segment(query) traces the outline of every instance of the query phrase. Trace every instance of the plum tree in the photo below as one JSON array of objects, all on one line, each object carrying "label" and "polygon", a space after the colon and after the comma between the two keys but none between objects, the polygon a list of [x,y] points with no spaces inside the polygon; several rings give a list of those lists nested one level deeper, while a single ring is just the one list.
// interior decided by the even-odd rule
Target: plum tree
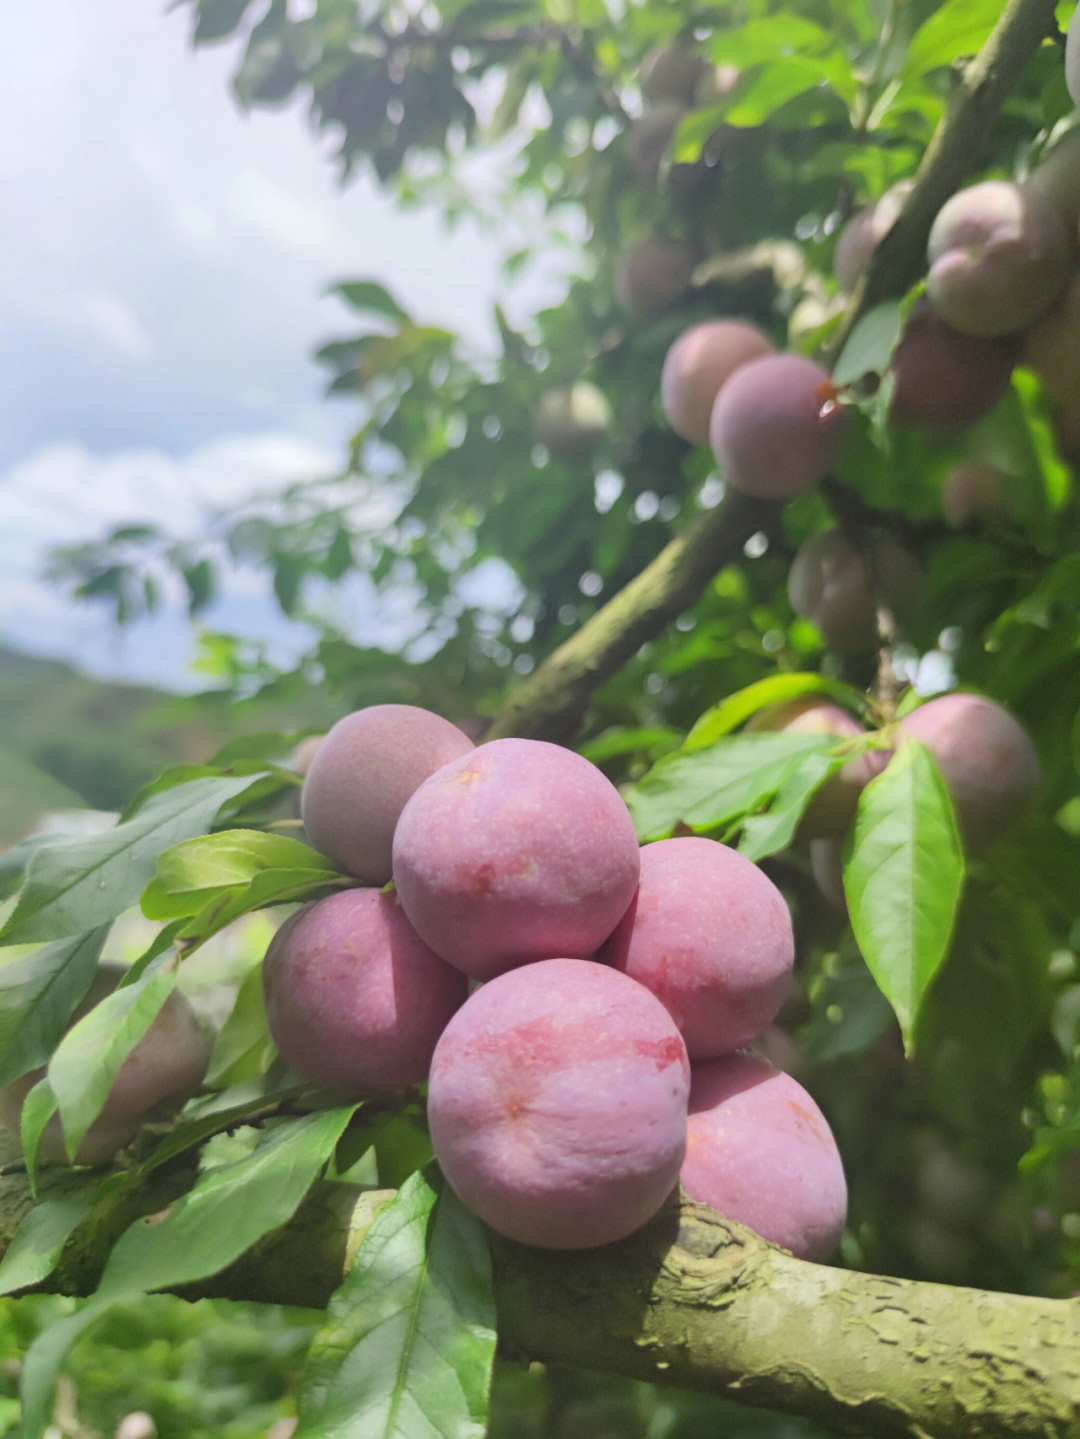
[{"label": "plum tree", "polygon": [[502,970],[541,958],[589,956],[610,934],[627,909],[639,880],[639,848],[631,817],[618,791],[600,770],[570,750],[541,740],[493,739],[445,766],[419,787],[402,812],[393,841],[393,880],[409,921],[438,954],[473,978],[488,979]]},{"label": "plum tree", "polygon": [[776,1016],[788,992],[794,958],[794,942],[790,912],[780,891],[760,868],[735,850],[714,840],[689,836],[658,841],[641,847],[641,878],[633,904],[596,957],[646,986],[663,1002],[680,1029],[692,1059],[707,1058],[728,1052],[759,1036]]},{"label": "plum tree", "polygon": [[990,412],[1006,393],[1019,350],[1015,336],[977,336],[961,332],[936,315],[925,297],[920,297],[912,308],[888,366],[893,387],[889,402],[889,421],[898,426],[924,425],[951,430],[966,428]]},{"label": "plum tree", "polygon": [[789,498],[823,478],[835,463],[846,415],[827,371],[815,362],[796,354],[774,354],[753,359],[735,369],[719,391],[710,417],[709,442],[727,480],[738,489],[759,498]]},{"label": "plum tree", "polygon": [[[852,821],[861,791],[880,769],[877,752],[870,751],[853,757],[825,781],[813,796],[803,813],[797,832],[799,840],[811,840],[844,833]],[[771,731],[793,734],[831,734],[840,739],[854,737],[864,732],[856,720],[837,704],[819,695],[811,694],[769,706],[755,714],[745,727],[748,732]]]},{"label": "plum tree", "polygon": [[813,1099],[795,1079],[757,1056],[737,1053],[692,1066],[686,1153],[679,1180],[689,1196],[805,1259],[823,1260],[835,1251],[846,1219],[847,1189],[842,1161],[829,1124]]},{"label": "plum tree", "polygon": [[473,749],[473,743],[462,731],[440,716],[414,705],[374,705],[345,716],[332,727],[310,762],[301,793],[301,816],[309,842],[351,874],[371,885],[384,885],[391,878],[391,851],[394,828],[405,802],[423,780],[447,762]]},{"label": "plum tree", "polygon": [[759,327],[747,321],[732,317],[702,322],[683,332],[669,348],[663,364],[660,380],[661,406],[675,432],[694,445],[708,444],[710,415],[720,389],[739,366],[773,351],[772,342]]},{"label": "plum tree", "polygon": [[915,559],[886,534],[873,535],[869,542],[870,562],[854,546],[839,527],[830,527],[808,538],[797,550],[788,575],[788,593],[793,610],[816,625],[831,648],[843,651],[871,648],[877,641],[877,609],[880,601],[901,614],[909,600],[917,570]]},{"label": "plum tree", "polygon": [[939,210],[929,234],[927,292],[935,309],[946,322],[965,333],[977,336],[1005,335],[1023,329],[1048,310],[1064,288],[1076,246],[1076,236],[1068,234],[1057,210],[1036,189],[1008,181],[985,181],[955,193]]},{"label": "plum tree", "polygon": [[1004,707],[984,697],[969,693],[952,693],[936,697],[902,718],[897,725],[898,737],[914,738],[927,746],[938,765],[955,808],[957,821],[966,846],[974,851],[994,841],[1016,824],[1031,806],[1041,785],[1041,766],[1036,749],[1023,727]]},{"label": "plum tree", "polygon": [[[59,1114],[54,1114],[43,1130],[38,1147],[38,1159],[57,1164],[102,1165],[110,1163],[135,1137],[152,1115],[178,1110],[197,1090],[206,1074],[214,1037],[181,992],[173,990],[147,1031],[129,1052],[111,1084],[104,1105],[78,1145],[73,1159],[69,1158]],[[46,1074],[45,1068],[33,1070],[0,1089],[0,1124],[17,1133],[25,1097]],[[72,1014],[72,1026],[113,990],[126,971],[121,965],[103,964],[98,968],[85,997]]]},{"label": "plum tree", "polygon": [[467,994],[466,978],[432,952],[409,924],[395,895],[372,889],[348,889],[310,903],[291,916],[277,929],[263,961],[263,983],[269,1032],[283,1057],[304,1079],[350,1096],[410,1086],[424,1081],[437,1038]]},{"label": "plum tree", "polygon": [[550,1248],[582,1248],[610,1243],[634,1231],[654,1215],[675,1186],[686,1145],[686,1110],[691,1074],[684,1043],[667,1009],[641,985],[613,969],[585,960],[553,958],[510,971],[479,987],[448,1024],[436,1048],[430,1070],[428,1112],[433,1147],[443,1173],[463,1201],[498,1232],[525,1243]]}]

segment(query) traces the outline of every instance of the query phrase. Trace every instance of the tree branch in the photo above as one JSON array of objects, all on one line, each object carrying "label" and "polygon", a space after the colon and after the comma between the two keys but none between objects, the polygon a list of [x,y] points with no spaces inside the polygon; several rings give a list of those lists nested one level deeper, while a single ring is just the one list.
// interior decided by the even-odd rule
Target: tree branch
[{"label": "tree branch", "polygon": [[729,491],[718,506],[700,515],[647,566],[538,667],[534,673],[510,692],[485,738],[513,735],[569,742],[577,730],[591,692],[630,659],[637,650],[697,600],[711,577],[740,554],[747,540],[767,523],[776,506]]},{"label": "tree branch", "polygon": [[[702,1206],[674,1198],[652,1223],[620,1243],[589,1251],[544,1251],[491,1237],[501,1350],[508,1359],[565,1363],[720,1395],[740,1402],[813,1418],[838,1432],[904,1439],[1072,1439],[1080,1430],[1080,1302],[1021,1297],[867,1275],[798,1261]],[[230,1269],[182,1294],[323,1307],[348,1270],[363,1234],[393,1193],[325,1182],[315,1185],[291,1223],[264,1238]],[[73,1235],[61,1266],[43,1287],[84,1293],[95,1284],[118,1226],[98,1223]],[[5,1175],[0,1214],[19,1209],[24,1176]],[[11,1226],[2,1220],[0,1251],[10,1242]],[[157,1189],[144,1203],[161,1204]],[[128,1206],[118,1224],[133,1218]]]},{"label": "tree branch", "polygon": [[[590,694],[697,597],[713,574],[737,556],[748,538],[760,527],[768,507],[731,494],[717,509],[699,518],[669,544],[656,559],[511,692],[495,718],[488,736],[522,735],[570,743],[579,725]],[[934,215],[977,160],[988,130],[1017,79],[1044,38],[1056,31],[1054,0],[1009,0],[986,44],[966,68],[956,94],[929,144],[909,198],[897,220],[876,248],[864,279],[853,298],[833,351],[837,355],[858,319],[872,306],[909,288],[925,267],[925,244]]]}]

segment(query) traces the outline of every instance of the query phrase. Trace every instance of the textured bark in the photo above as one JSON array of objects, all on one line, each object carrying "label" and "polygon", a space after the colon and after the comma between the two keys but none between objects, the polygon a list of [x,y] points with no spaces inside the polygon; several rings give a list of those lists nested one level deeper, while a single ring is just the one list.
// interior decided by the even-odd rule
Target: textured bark
[{"label": "textured bark", "polygon": [[[549,1252],[491,1237],[501,1350],[509,1358],[569,1364],[715,1394],[743,1403],[817,1419],[837,1432],[900,1439],[1070,1439],[1080,1434],[1080,1302],[1004,1295],[862,1274],[796,1260],[699,1205],[673,1200],[655,1221],[625,1241],[591,1251]],[[190,1298],[211,1296],[323,1307],[348,1270],[365,1230],[393,1193],[322,1183],[315,1186],[290,1224],[267,1235],[235,1265],[209,1280],[181,1291]],[[72,1237],[60,1268],[43,1287],[84,1294],[93,1287],[112,1242],[137,1211],[134,1201]],[[4,1216],[25,1207],[25,1176],[8,1174],[2,1181]],[[143,1199],[148,1213],[162,1204],[160,1187]],[[11,1238],[10,1220],[4,1220],[0,1252]]]}]

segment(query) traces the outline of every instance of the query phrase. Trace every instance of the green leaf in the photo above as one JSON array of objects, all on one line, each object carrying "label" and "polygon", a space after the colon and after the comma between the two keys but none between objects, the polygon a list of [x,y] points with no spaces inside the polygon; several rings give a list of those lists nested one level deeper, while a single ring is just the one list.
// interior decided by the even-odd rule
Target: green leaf
[{"label": "green leaf", "polygon": [[131,1183],[128,1175],[110,1174],[103,1179],[99,1175],[83,1190],[39,1203],[25,1215],[0,1263],[0,1296],[40,1283],[54,1269],[69,1236],[97,1205]]},{"label": "green leaf", "polygon": [[289,1221],[337,1143],[357,1106],[349,1105],[285,1121],[267,1132],[250,1156],[206,1170],[189,1193],[175,1202],[162,1220],[139,1221],[121,1236],[109,1257],[98,1295],[118,1297],[191,1283],[223,1270],[265,1234]]},{"label": "green leaf", "polygon": [[13,958],[0,966],[0,1086],[47,1062],[80,1000],[87,994],[109,927],[103,926],[90,933]]},{"label": "green leaf", "polygon": [[371,313],[404,323],[409,323],[410,317],[382,284],[373,280],[338,283],[329,292],[337,296],[354,310]]},{"label": "green leaf", "polygon": [[859,320],[848,339],[833,369],[832,378],[836,385],[853,384],[869,374],[884,375],[897,344],[904,324],[904,306],[898,302],[889,302],[874,307]]},{"label": "green leaf", "polygon": [[48,1065],[48,1079],[59,1108],[67,1153],[73,1157],[92,1122],[99,1116],[115,1078],[134,1046],[143,1038],[175,986],[176,974],[156,972],[130,985],[120,987],[98,1004],[64,1036]]},{"label": "green leaf", "polygon": [[903,78],[917,77],[932,69],[953,65],[957,60],[975,55],[985,42],[991,30],[1001,16],[1001,0],[946,0],[915,33],[910,43],[902,73]]},{"label": "green leaf", "polygon": [[899,1019],[906,1047],[911,1048],[921,1000],[947,952],[964,877],[964,863],[951,798],[929,751],[916,741],[904,740],[882,772],[862,792],[844,866],[844,886],[853,932],[869,968]]},{"label": "green leaf", "polygon": [[743,724],[762,709],[772,704],[811,693],[824,693],[842,704],[859,709],[865,707],[865,694],[851,686],[817,673],[787,673],[767,677],[731,694],[701,715],[687,734],[683,747],[687,752],[707,747]]},{"label": "green leaf", "polygon": [[156,873],[142,894],[141,907],[147,918],[164,920],[198,914],[213,898],[230,894],[249,885],[255,878],[268,872],[279,875],[278,888],[285,890],[321,883],[339,874],[332,862],[305,843],[287,836],[251,830],[233,829],[185,840],[158,857]]},{"label": "green leaf", "polygon": [[755,733],[724,737],[707,748],[663,757],[626,797],[641,843],[670,835],[680,823],[700,832],[728,826],[767,805],[810,755],[829,756],[837,742],[835,736]]},{"label": "green leaf", "polygon": [[14,908],[0,932],[0,940],[10,943],[50,940],[80,934],[115,917],[133,904],[152,876],[158,855],[177,842],[206,830],[223,804],[252,785],[250,775],[193,779],[154,795],[133,815],[102,834],[74,838],[64,837],[43,843],[29,861],[24,884]]},{"label": "green leaf", "polygon": [[[846,752],[838,754],[812,753],[804,756],[798,764],[786,772],[769,809],[765,813],[751,815],[746,819],[738,848],[748,858],[756,862],[787,847],[791,843],[806,807],[821,785],[847,762],[850,754]],[[845,742],[833,736],[833,749]]]},{"label": "green leaf", "polygon": [[32,1195],[36,1198],[36,1178],[37,1154],[42,1133],[57,1109],[57,1103],[47,1078],[43,1077],[30,1090],[23,1103],[20,1119],[21,1142]]},{"label": "green leaf", "polygon": [[366,1231],[349,1275],[331,1300],[328,1322],[317,1338],[299,1399],[300,1422],[294,1439],[376,1439],[407,1435],[409,1439],[481,1439],[486,1432],[487,1399],[495,1346],[495,1316],[487,1242],[481,1225],[446,1186],[438,1196],[426,1177],[419,1173],[412,1176]]}]

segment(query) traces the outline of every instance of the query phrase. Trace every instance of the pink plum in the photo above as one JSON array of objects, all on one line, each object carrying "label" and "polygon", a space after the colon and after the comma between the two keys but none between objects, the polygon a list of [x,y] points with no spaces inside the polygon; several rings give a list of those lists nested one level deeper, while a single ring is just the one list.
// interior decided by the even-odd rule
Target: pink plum
[{"label": "pink plum", "polygon": [[842,1162],[830,1127],[815,1102],[797,1081],[759,1057],[737,1053],[693,1067],[687,1133],[687,1150],[679,1179],[688,1196],[806,1260],[824,1260],[836,1249],[846,1217],[847,1191]]},{"label": "pink plum", "polygon": [[391,878],[391,847],[394,828],[404,804],[420,783],[446,762],[474,748],[471,740],[452,723],[431,712],[412,705],[389,704],[366,707],[343,717],[329,731],[310,760],[301,793],[301,815],[309,844],[369,885],[384,885]]},{"label": "pink plum", "polygon": [[710,414],[720,389],[737,368],[751,360],[773,352],[772,342],[758,327],[747,321],[729,317],[700,323],[683,332],[669,348],[662,367],[660,386],[662,408],[673,430],[692,444],[703,445],[708,442]]},{"label": "pink plum", "polygon": [[432,952],[413,930],[394,895],[371,889],[348,889],[308,904],[285,921],[272,939],[262,966],[269,1030],[283,1058],[306,1080],[353,1096],[423,1082],[438,1036],[467,995],[467,979]]},{"label": "pink plum", "polygon": [[393,877],[405,913],[427,943],[454,966],[476,979],[487,979],[504,970],[541,958],[588,956],[605,940],[627,909],[638,883],[639,849],[631,817],[619,793],[599,769],[569,749],[543,741],[511,738],[490,741],[447,765],[420,786],[403,811],[393,840]]},{"label": "pink plum", "polygon": [[689,1066],[684,1043],[666,1009],[642,986],[610,968],[584,960],[552,958],[505,973],[478,988],[449,1023],[436,1048],[430,1071],[428,1114],[434,1153],[447,1179],[464,1203],[500,1234],[521,1242],[559,1250],[611,1243],[636,1230],[657,1212],[675,1186],[685,1148]]},{"label": "pink plum", "polygon": [[644,985],[662,1001],[680,1029],[692,1059],[720,1055],[754,1039],[773,1021],[787,994],[795,954],[791,915],[779,890],[757,865],[727,846],[710,839],[689,836],[658,841],[641,847],[641,878],[635,901],[597,957]]}]

